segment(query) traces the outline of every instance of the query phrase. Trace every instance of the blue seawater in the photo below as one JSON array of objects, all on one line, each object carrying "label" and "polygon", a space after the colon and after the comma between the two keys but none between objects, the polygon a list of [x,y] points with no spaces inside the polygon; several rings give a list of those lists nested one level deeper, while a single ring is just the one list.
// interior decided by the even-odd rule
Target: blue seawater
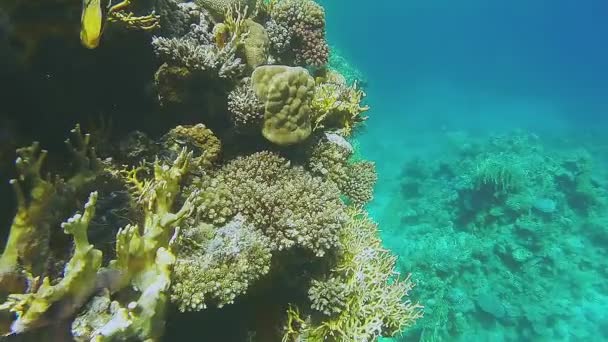
[{"label": "blue seawater", "polygon": [[410,295],[425,305],[425,317],[396,340],[451,341],[589,341],[608,340],[608,112],[608,2],[604,0],[519,0],[503,1],[481,0],[448,1],[432,0],[325,0],[328,38],[333,50],[343,56],[366,77],[365,88],[370,109],[368,123],[356,138],[365,158],[375,160],[380,179],[370,209],[381,228],[385,245],[398,255],[401,273],[412,273],[419,285]]}]

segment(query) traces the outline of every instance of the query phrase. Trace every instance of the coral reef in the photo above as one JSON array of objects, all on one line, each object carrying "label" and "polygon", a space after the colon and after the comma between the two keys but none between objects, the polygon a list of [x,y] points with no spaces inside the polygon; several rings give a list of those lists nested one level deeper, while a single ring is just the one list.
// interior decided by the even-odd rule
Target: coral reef
[{"label": "coral reef", "polygon": [[[395,257],[381,247],[377,227],[362,209],[371,200],[376,179],[374,163],[354,158],[355,148],[348,141],[364,118],[363,91],[336,70],[325,68],[330,54],[325,41],[325,16],[323,8],[313,1],[200,0],[195,2],[128,0],[106,7],[101,1],[84,1],[81,18],[81,42],[58,38],[47,48],[52,57],[34,48],[31,53],[38,64],[14,72],[28,81],[57,60],[75,65],[45,78],[54,85],[79,83],[67,99],[58,89],[34,107],[17,107],[37,112],[51,101],[63,111],[85,113],[80,116],[63,116],[56,110],[48,114],[10,118],[11,135],[0,131],[0,138],[11,142],[1,147],[0,161],[13,158],[12,148],[40,133],[40,142],[17,150],[15,166],[0,165],[13,174],[14,208],[0,203],[7,242],[0,258],[0,333],[19,339],[60,340],[59,331],[78,341],[146,341],[181,340],[180,334],[190,331],[199,339],[218,340],[214,334],[221,333],[224,340],[271,341],[302,339],[317,341],[372,341],[409,327],[421,315],[421,308],[407,297],[414,282],[395,273]],[[72,131],[64,154],[53,142],[77,120],[96,135],[83,134],[78,124]],[[40,9],[38,3],[10,2],[9,20],[24,20],[11,10]],[[26,82],[27,96],[49,92],[50,87],[33,88]],[[63,0],[48,2],[48,8],[64,10]],[[539,201],[535,206],[551,212],[552,203]],[[97,89],[97,78],[111,84]],[[45,129],[29,132],[33,122]]]},{"label": "coral reef", "polygon": [[[442,153],[440,157],[421,158],[407,163],[403,170],[400,193],[389,208],[404,229],[387,231],[391,238],[410,241],[401,253],[400,268],[412,271],[419,284],[414,292],[427,303],[434,303],[408,337],[427,339],[459,339],[470,334],[494,338],[500,333],[505,340],[583,340],[606,336],[597,323],[606,319],[603,309],[608,303],[591,298],[601,298],[605,291],[600,283],[606,266],[604,241],[605,228],[608,194],[605,187],[594,174],[590,156],[582,151],[551,150],[535,135],[514,133],[479,140],[460,135],[451,135],[450,153]],[[581,320],[571,313],[573,307],[584,308],[586,318]]]}]

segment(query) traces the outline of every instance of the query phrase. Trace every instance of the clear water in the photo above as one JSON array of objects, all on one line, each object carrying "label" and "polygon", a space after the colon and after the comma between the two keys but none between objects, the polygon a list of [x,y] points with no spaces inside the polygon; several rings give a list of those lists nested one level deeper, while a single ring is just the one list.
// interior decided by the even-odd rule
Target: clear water
[{"label": "clear water", "polygon": [[[424,340],[521,341],[571,341],[608,340],[607,243],[602,237],[608,229],[606,201],[608,156],[608,23],[605,19],[608,3],[602,0],[566,1],[489,1],[485,0],[451,1],[424,0],[328,1],[321,1],[326,6],[329,41],[367,77],[371,119],[358,141],[366,158],[376,161],[380,177],[371,211],[383,230],[385,245],[400,256],[401,272],[413,272],[420,285],[412,295],[426,305],[426,318],[407,333],[405,337]],[[464,185],[489,159],[513,165],[524,175],[523,189],[480,194],[482,186]],[[589,181],[599,201],[592,204],[574,196],[558,174],[572,160],[588,166]],[[532,200],[526,212],[509,211],[514,197],[525,194]],[[537,230],[528,234],[517,228],[526,219],[537,222]],[[509,140],[525,140],[523,150],[506,151],[517,143]],[[441,173],[442,165],[461,173],[447,176]],[[518,263],[508,259],[525,252],[528,257]],[[446,191],[454,199],[443,202],[440,191]],[[500,142],[493,140],[496,134],[510,134]],[[406,187],[414,183],[421,189],[413,193]],[[481,200],[487,205],[472,206],[467,202]],[[478,221],[464,219],[464,214],[475,216]],[[491,217],[479,223],[479,215]],[[471,143],[479,149],[466,150]],[[419,157],[418,167],[410,161]]]}]

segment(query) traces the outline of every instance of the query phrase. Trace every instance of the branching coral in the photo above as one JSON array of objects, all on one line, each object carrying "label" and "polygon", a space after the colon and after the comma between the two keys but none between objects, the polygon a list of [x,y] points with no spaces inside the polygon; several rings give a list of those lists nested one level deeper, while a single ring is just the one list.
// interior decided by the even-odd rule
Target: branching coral
[{"label": "branching coral", "polygon": [[196,4],[202,8],[208,11],[215,20],[219,22],[223,21],[227,12],[236,7],[243,8],[247,7],[253,9],[255,5],[255,0],[196,0]]},{"label": "branching coral", "polygon": [[328,62],[329,50],[325,38],[325,13],[323,8],[315,2],[311,0],[282,0],[273,5],[271,11],[271,21],[267,26],[272,47],[280,55],[293,56],[297,64],[305,66],[322,67]]},{"label": "branching coral", "polygon": [[181,311],[200,310],[211,304],[220,307],[232,303],[237,296],[245,293],[251,283],[268,272],[270,268],[270,242],[260,231],[246,222],[243,216],[237,214],[231,221],[218,228],[204,224],[189,228],[183,232],[182,250],[178,255],[174,273],[175,280],[172,289],[171,300],[176,303]]},{"label": "branching coral", "polygon": [[109,269],[114,271],[122,277],[118,283],[122,284],[116,291],[129,286],[140,296],[125,306],[119,305],[107,322],[98,322],[101,326],[96,327],[93,333],[94,338],[98,341],[134,338],[143,340],[159,338],[164,331],[165,316],[168,300],[172,267],[175,262],[173,245],[180,223],[195,210],[192,199],[196,193],[190,198],[186,200],[178,211],[173,212],[173,205],[180,189],[179,182],[188,170],[191,157],[184,149],[171,166],[154,163],[154,179],[142,181],[135,176],[130,177],[126,180],[132,184],[144,212],[143,225],[141,231],[138,225],[129,225],[118,232],[116,246],[116,259],[110,262]]},{"label": "branching coral", "polygon": [[262,126],[262,122],[264,114],[264,106],[257,97],[253,89],[250,78],[246,78],[234,89],[228,94],[228,110],[230,114],[231,120],[236,128],[240,130],[258,129]]},{"label": "branching coral", "polygon": [[211,188],[201,189],[201,193],[206,193],[221,185],[230,190],[234,211],[241,214],[252,224],[269,238],[273,250],[283,250],[294,247],[304,248],[319,256],[323,256],[329,250],[338,246],[337,235],[345,221],[344,207],[339,198],[339,192],[332,184],[313,177],[301,169],[290,166],[287,160],[269,152],[261,152],[245,157],[237,158],[223,167],[209,184]]},{"label": "branching coral", "polygon": [[[44,180],[39,173],[47,153],[45,150],[40,150],[39,144],[35,143],[30,147],[17,150],[18,157],[15,163],[19,174],[19,178],[11,180],[17,199],[17,212],[13,220],[6,246],[0,259],[0,275],[1,283],[7,282],[20,267],[31,277],[41,275],[48,247],[49,229],[49,214],[48,210],[55,188],[48,180]],[[27,196],[22,186],[27,184],[29,188]]]},{"label": "branching coral", "polygon": [[421,306],[408,300],[407,295],[414,285],[409,277],[400,280],[394,269],[396,258],[383,248],[377,234],[376,225],[361,212],[355,210],[350,212],[350,221],[341,232],[340,241],[344,248],[338,258],[337,264],[326,279],[313,281],[309,292],[312,308],[320,314],[321,318],[313,313],[308,319],[304,318],[298,310],[288,310],[288,319],[284,341],[295,341],[300,338],[306,341],[374,341],[380,336],[392,336],[411,324],[422,315]]},{"label": "branching coral", "polygon": [[338,129],[342,134],[347,136],[351,134],[355,126],[368,118],[362,115],[369,107],[361,104],[365,94],[362,90],[358,88],[356,83],[350,86],[339,83],[328,83],[318,84],[315,88],[314,94],[311,103],[311,109],[313,113],[314,130],[325,129]]},{"label": "branching coral", "polygon": [[71,196],[81,188],[94,180],[102,171],[101,163],[96,156],[94,150],[90,145],[90,136],[82,134],[78,124],[71,132],[73,138],[66,140],[66,144],[73,157],[72,174],[66,181],[56,176],[54,182],[41,177],[41,169],[47,154],[46,150],[41,150],[38,143],[17,150],[18,157],[15,163],[18,173],[18,178],[11,180],[16,195],[18,207],[11,226],[6,246],[0,259],[0,283],[4,290],[15,290],[11,284],[17,278],[23,276],[31,282],[34,278],[42,275],[47,265],[48,251],[51,226],[55,220],[57,224],[62,220],[55,217],[52,212],[63,199]]},{"label": "branching coral", "polygon": [[158,57],[164,62],[171,66],[184,67],[191,71],[206,72],[221,78],[229,79],[239,76],[243,71],[245,66],[236,55],[237,48],[243,38],[242,34],[232,34],[227,41],[223,41],[221,46],[217,46],[215,36],[212,30],[211,24],[204,10],[192,6],[186,8],[190,17],[194,18],[189,32],[182,36],[169,38],[163,37],[154,37],[152,43],[154,49]]},{"label": "branching coral", "polygon": [[327,133],[313,144],[309,151],[308,168],[313,172],[336,184],[340,190],[342,195],[346,196],[348,202],[356,206],[362,206],[371,200],[373,196],[373,191],[377,178],[374,164],[366,161],[350,162],[349,159],[353,152],[353,147],[341,136],[335,133]]},{"label": "branching coral", "polygon": [[[97,193],[93,192],[90,196],[83,214],[76,214],[62,225],[66,234],[70,234],[74,237],[75,250],[72,257],[65,267],[64,277],[56,284],[52,285],[50,279],[46,276],[35,292],[23,294],[12,294],[5,303],[0,306],[0,310],[9,309],[17,314],[17,319],[11,324],[11,332],[20,333],[44,325],[49,324],[54,320],[61,320],[71,317],[86,301],[93,292],[96,284],[96,274],[101,264],[103,254],[88,243],[87,230],[94,215]],[[49,314],[52,309],[56,315]]]}]

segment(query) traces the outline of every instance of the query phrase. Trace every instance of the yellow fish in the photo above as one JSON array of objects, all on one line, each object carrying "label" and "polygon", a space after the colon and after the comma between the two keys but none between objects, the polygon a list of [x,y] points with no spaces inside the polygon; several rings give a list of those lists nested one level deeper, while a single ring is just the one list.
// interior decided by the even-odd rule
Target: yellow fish
[{"label": "yellow fish", "polygon": [[81,19],[81,24],[80,39],[83,46],[92,49],[96,48],[99,44],[102,32],[104,19],[103,16],[103,12],[101,6],[101,0],[83,0],[83,5]]}]

